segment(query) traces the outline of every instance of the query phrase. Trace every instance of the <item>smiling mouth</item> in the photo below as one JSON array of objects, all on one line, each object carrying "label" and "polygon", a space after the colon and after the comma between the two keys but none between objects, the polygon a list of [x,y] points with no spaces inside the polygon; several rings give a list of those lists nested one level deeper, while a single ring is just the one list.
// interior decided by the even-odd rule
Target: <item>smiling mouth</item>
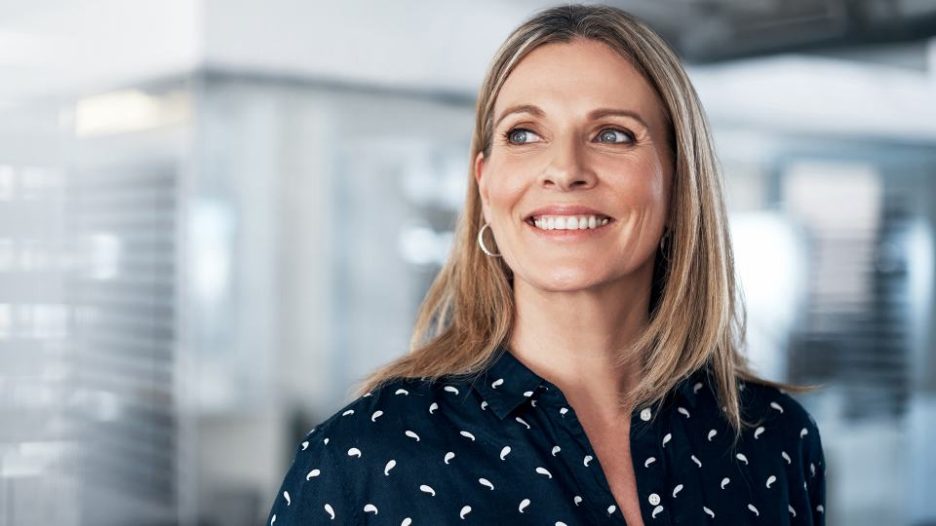
[{"label": "smiling mouth", "polygon": [[598,229],[612,222],[612,218],[598,214],[588,214],[584,215],[545,215],[528,217],[524,222],[540,230],[591,230]]}]

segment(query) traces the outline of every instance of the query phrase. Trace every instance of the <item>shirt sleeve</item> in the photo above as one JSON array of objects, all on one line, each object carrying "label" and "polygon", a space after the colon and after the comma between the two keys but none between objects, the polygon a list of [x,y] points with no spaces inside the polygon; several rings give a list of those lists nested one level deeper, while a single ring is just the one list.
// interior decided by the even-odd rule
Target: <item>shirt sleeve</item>
[{"label": "shirt sleeve", "polygon": [[330,446],[326,432],[319,426],[308,434],[298,446],[293,460],[275,497],[272,508],[265,524],[269,526],[311,526],[323,524],[360,524],[356,512],[352,506],[344,470],[340,469],[334,445]]},{"label": "shirt sleeve", "polygon": [[826,480],[825,476],[826,466],[824,452],[818,426],[810,414],[808,424],[803,429],[806,433],[804,437],[804,451],[803,455],[808,499],[810,504],[810,513],[812,517],[812,524],[816,526],[823,526],[827,523],[825,517],[826,495]]}]

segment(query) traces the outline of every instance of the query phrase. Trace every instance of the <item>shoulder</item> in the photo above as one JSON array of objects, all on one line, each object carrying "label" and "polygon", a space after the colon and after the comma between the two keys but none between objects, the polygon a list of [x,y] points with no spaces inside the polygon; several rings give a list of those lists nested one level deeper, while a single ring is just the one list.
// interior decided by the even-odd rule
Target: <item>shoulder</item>
[{"label": "shoulder", "polygon": [[405,378],[392,380],[350,401],[311,429],[303,442],[327,444],[335,441],[358,445],[372,441],[376,443],[384,442],[387,437],[373,432],[377,430],[386,431],[388,422],[400,425],[430,410],[436,388],[435,383],[422,379]]},{"label": "shoulder", "polygon": [[458,432],[456,421],[458,417],[457,405],[477,403],[468,382],[447,379],[399,378],[387,382],[347,403],[310,430],[299,445],[297,453],[313,450],[313,456],[329,461],[347,461],[350,456],[360,461],[355,465],[372,467],[373,463],[411,451],[407,446],[419,443],[424,450],[431,445],[442,445]]},{"label": "shoulder", "polygon": [[774,435],[771,441],[778,441],[791,454],[797,456],[805,471],[811,476],[816,476],[816,470],[825,470],[825,459],[819,425],[813,416],[801,402],[780,388],[751,381],[740,383],[744,387],[741,392],[742,414],[745,419],[753,423],[753,429],[747,432],[756,439],[767,431]]},{"label": "shoulder", "polygon": [[358,506],[360,496],[366,493],[368,481],[374,480],[374,475],[393,469],[395,462],[388,453],[413,436],[406,423],[409,419],[405,414],[414,412],[430,398],[431,383],[416,379],[402,379],[389,382],[379,388],[355,398],[313,427],[296,446],[292,462],[284,478],[266,523],[282,526],[316,523],[320,520],[336,520],[343,524],[356,524],[367,510]]},{"label": "shoulder", "polygon": [[796,436],[818,435],[818,425],[812,414],[806,409],[802,403],[785,391],[774,386],[751,381],[743,381],[739,383],[742,414],[745,418],[756,422],[760,421],[780,424]]}]

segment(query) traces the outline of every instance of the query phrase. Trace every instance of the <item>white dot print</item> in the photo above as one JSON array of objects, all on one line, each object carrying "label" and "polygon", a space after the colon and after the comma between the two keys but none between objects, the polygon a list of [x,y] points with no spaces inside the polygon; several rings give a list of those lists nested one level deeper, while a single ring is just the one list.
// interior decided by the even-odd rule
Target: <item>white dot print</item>
[{"label": "white dot print", "polygon": [[424,484],[419,486],[420,491],[421,491],[428,494],[432,496],[436,496],[435,490],[430,486]]},{"label": "white dot print", "polygon": [[520,513],[523,513],[527,507],[529,507],[531,501],[527,497],[520,502],[518,509]]},{"label": "white dot print", "polygon": [[[615,463],[604,464],[604,454],[581,416],[589,413],[506,351],[475,375],[394,379],[336,411],[295,441],[292,464],[272,502],[267,525],[346,524],[371,520],[390,525],[415,526],[442,524],[526,524],[563,525],[590,524],[585,518],[623,525],[624,516],[609,487]],[[640,506],[635,509],[646,526],[683,522],[690,524],[767,524],[780,509],[790,524],[823,524],[825,508],[825,462],[816,423],[793,397],[765,384],[744,380],[743,416],[756,424],[736,430],[722,413],[717,375],[701,369],[680,380],[666,398],[644,402],[630,415],[630,451]]]}]

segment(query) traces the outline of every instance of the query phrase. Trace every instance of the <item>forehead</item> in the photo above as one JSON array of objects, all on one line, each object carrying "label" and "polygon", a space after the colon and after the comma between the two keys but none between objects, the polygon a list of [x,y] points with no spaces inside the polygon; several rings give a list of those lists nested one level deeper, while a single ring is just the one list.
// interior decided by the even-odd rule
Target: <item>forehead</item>
[{"label": "forehead", "polygon": [[547,115],[565,113],[583,115],[596,108],[603,107],[634,110],[641,114],[651,127],[659,130],[663,120],[663,109],[656,92],[628,60],[606,44],[594,40],[576,39],[569,42],[543,44],[532,51],[517,64],[501,88],[494,105],[494,119],[498,117],[503,109],[520,104],[533,104],[542,108]]}]

